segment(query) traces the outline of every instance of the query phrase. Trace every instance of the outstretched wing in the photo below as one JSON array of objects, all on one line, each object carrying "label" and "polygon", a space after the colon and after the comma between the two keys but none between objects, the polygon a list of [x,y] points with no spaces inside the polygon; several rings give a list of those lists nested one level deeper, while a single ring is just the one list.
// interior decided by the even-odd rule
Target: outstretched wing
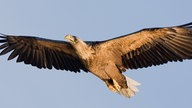
[{"label": "outstretched wing", "polygon": [[88,71],[76,54],[73,48],[69,43],[62,41],[58,41],[45,39],[36,37],[24,36],[15,36],[5,35],[1,34],[0,38],[0,43],[3,43],[0,47],[1,52],[0,55],[3,55],[9,52],[11,52],[10,57],[9,55],[8,60],[10,60],[16,57],[17,57],[17,62],[23,62],[26,64],[30,64],[39,68],[45,68],[52,69],[53,66],[55,69],[68,70],[76,72],[80,72],[80,68],[81,69],[87,72]]},{"label": "outstretched wing", "polygon": [[158,28],[144,29],[140,31],[130,34],[119,37],[102,42],[97,46],[99,47],[109,49],[114,53],[116,53],[121,54],[121,58],[117,58],[113,58],[113,59],[117,59],[118,62],[121,59],[122,62],[124,67],[128,69],[134,69],[152,66],[153,65],[158,65],[166,63],[169,61],[181,61],[185,59],[192,59],[192,23],[191,23],[183,25],[172,27],[162,28]]}]

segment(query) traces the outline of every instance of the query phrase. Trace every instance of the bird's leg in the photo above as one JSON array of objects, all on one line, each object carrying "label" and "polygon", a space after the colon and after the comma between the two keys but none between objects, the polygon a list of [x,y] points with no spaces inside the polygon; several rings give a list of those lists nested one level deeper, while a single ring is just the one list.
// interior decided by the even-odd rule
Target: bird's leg
[{"label": "bird's leg", "polygon": [[125,78],[121,73],[121,71],[117,68],[115,64],[108,63],[105,68],[105,72],[108,76],[110,79],[105,80],[105,82],[110,90],[116,92],[120,91],[120,89],[125,88],[127,88],[127,86]]},{"label": "bird's leg", "polygon": [[115,92],[119,91],[121,87],[120,87],[116,81],[112,79],[108,79],[110,80],[106,80],[105,82],[107,86],[111,91]]}]

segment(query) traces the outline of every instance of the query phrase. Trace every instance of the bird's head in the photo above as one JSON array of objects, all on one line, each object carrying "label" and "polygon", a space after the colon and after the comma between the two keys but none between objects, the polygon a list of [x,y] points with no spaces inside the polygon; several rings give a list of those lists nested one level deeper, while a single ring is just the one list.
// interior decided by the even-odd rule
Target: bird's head
[{"label": "bird's head", "polygon": [[85,43],[87,42],[85,42],[79,38],[75,36],[70,35],[66,35],[64,39],[68,41],[74,48],[77,53],[82,59],[86,59],[86,58],[89,52],[91,55],[93,52],[91,48],[92,47],[87,44]]},{"label": "bird's head", "polygon": [[70,34],[66,35],[64,39],[71,43],[75,44],[79,42],[79,40],[76,36],[68,35]]}]

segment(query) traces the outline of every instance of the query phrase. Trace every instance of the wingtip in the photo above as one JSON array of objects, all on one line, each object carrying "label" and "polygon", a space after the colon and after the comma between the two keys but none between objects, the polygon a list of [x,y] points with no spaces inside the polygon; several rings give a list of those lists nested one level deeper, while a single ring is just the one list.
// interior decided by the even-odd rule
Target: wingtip
[{"label": "wingtip", "polygon": [[0,33],[0,38],[6,38],[7,35],[6,35],[2,33]]},{"label": "wingtip", "polygon": [[192,22],[185,24],[179,26],[179,27],[192,28]]}]

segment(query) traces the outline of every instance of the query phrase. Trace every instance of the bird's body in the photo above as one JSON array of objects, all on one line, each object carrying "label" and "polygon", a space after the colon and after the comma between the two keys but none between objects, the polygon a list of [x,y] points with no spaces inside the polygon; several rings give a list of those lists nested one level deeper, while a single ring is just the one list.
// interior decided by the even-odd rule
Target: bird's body
[{"label": "bird's body", "polygon": [[192,59],[192,22],[184,25],[171,27],[159,28],[144,29],[134,33],[103,41],[83,41],[77,37],[68,35],[64,38],[69,42],[62,41],[58,41],[40,38],[36,37],[24,36],[18,36],[4,35],[0,36],[1,40],[0,39],[0,43],[5,43],[0,46],[0,49],[4,49],[0,54],[1,55],[5,54],[11,51],[13,51],[8,58],[9,61],[17,56],[17,62],[23,62],[26,64],[30,64],[39,68],[45,68],[52,69],[52,67],[63,70],[67,70],[75,72],[80,72],[81,69],[86,72],[90,72],[105,82],[107,86],[110,90],[118,93],[123,95],[127,97],[133,97],[138,90],[137,86],[141,84],[123,75],[122,72],[126,71],[126,69],[134,69],[148,67],[154,65],[154,66],[174,61],[182,61],[186,59]]},{"label": "bird's body", "polygon": [[[75,51],[79,56],[79,57],[83,63],[87,68],[89,71],[102,80],[103,80],[111,91],[117,92],[124,95],[128,97],[134,96],[135,92],[139,90],[134,86],[136,86],[140,85],[139,83],[129,78],[124,76],[122,73],[125,68],[124,66],[123,68],[123,63],[121,59],[110,59],[113,58],[121,58],[122,54],[120,52],[112,51],[114,49],[111,49],[105,46],[96,46],[92,44],[91,45],[87,44],[79,39],[79,38],[71,36],[72,35],[67,35],[65,38],[65,39],[71,41],[71,39],[73,44],[74,40],[78,41],[74,44],[71,45],[74,47]],[[133,86],[132,89],[129,89],[128,88],[127,79],[131,82],[130,85]],[[128,91],[124,91],[127,90],[128,89]],[[133,83],[134,85],[131,84]]]}]

